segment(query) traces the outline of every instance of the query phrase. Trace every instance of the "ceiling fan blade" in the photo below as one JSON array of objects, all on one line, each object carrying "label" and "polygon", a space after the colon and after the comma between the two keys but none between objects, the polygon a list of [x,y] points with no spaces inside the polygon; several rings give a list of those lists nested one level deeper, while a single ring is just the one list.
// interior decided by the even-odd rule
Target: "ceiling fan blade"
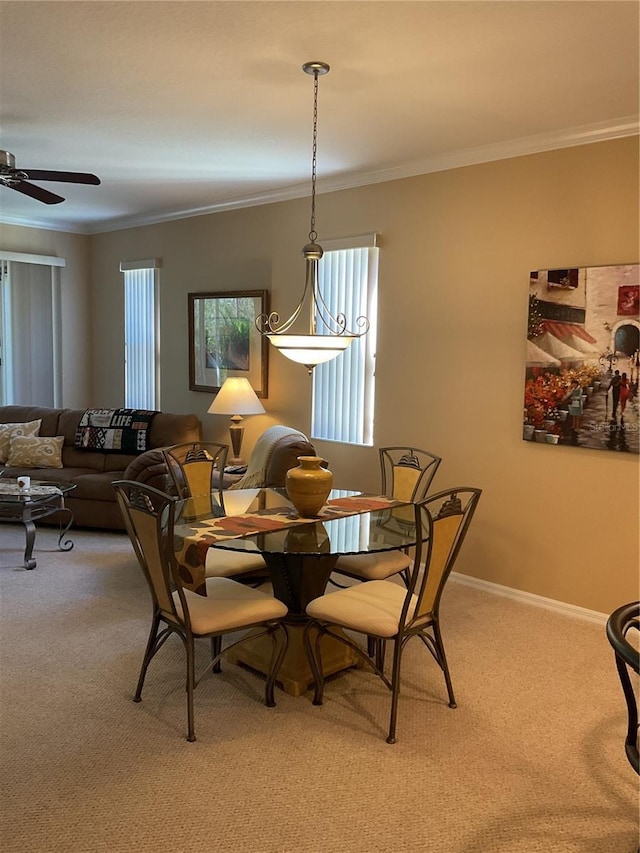
[{"label": "ceiling fan blade", "polygon": [[7,188],[15,190],[33,198],[46,204],[57,204],[64,201],[64,198],[49,191],[21,180],[20,182],[10,184]]},{"label": "ceiling fan blade", "polygon": [[99,178],[93,174],[72,172],[54,171],[31,169],[19,169],[26,174],[30,180],[36,180],[68,182],[83,184],[99,185],[101,182]]}]

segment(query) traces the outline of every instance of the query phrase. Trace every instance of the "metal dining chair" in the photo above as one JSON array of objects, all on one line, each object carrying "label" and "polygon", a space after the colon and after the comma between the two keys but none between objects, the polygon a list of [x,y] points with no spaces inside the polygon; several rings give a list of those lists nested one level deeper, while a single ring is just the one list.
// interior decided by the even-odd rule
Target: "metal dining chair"
[{"label": "metal dining chair", "polygon": [[[441,457],[430,452],[411,447],[396,446],[379,448],[382,494],[412,503],[420,501],[425,497],[441,462]],[[407,584],[412,560],[406,551],[396,550],[369,554],[349,555],[341,556],[337,561],[334,573],[352,579],[364,581],[371,580],[383,580],[399,573]],[[406,507],[408,521],[413,524],[413,507]],[[332,580],[335,586],[341,586],[336,581]]]},{"label": "metal dining chair", "polygon": [[[192,498],[194,502],[194,511],[205,516],[209,510],[212,515],[219,515],[225,511],[224,495],[222,487],[224,470],[228,451],[228,445],[209,442],[190,442],[173,446],[162,450],[177,495],[182,498]],[[265,563],[260,554],[225,552],[212,548],[207,553],[205,568],[207,577],[230,577],[248,583],[257,584],[266,580],[268,575]]]},{"label": "metal dining chair", "polygon": [[181,498],[217,494],[221,504],[222,492],[222,480],[228,452],[228,446],[224,444],[197,441],[182,443],[163,449],[163,454],[175,492]]},{"label": "metal dining chair", "polygon": [[[369,665],[391,691],[392,697],[387,743],[395,743],[402,654],[409,640],[417,636],[429,651],[444,674],[450,707],[455,708],[456,704],[440,628],[439,606],[443,590],[467,533],[481,494],[480,488],[461,487],[440,492],[415,504],[416,550],[407,588],[390,580],[368,581],[326,594],[311,601],[306,608],[309,621],[305,629],[305,644],[313,672],[315,684],[314,705],[323,703],[324,681],[322,670],[321,639],[327,635],[345,644]],[[377,652],[373,660],[345,631],[366,635],[377,640]],[[384,673],[384,646],[385,642],[393,642],[394,652],[391,678]],[[424,558],[424,571],[420,568]]]},{"label": "metal dining chair", "polygon": [[[616,665],[627,706],[628,725],[625,740],[625,750],[629,762],[636,772],[640,774],[639,747],[638,712],[636,694],[629,670],[639,674],[640,670],[640,652],[638,648],[638,632],[640,632],[640,600],[624,605],[615,610],[608,618],[606,628],[607,637],[614,651]],[[631,631],[636,631],[635,645],[627,638]]]},{"label": "metal dining chair", "polygon": [[265,688],[265,705],[274,707],[274,684],[287,647],[287,632],[281,621],[288,611],[286,605],[272,596],[227,578],[218,577],[206,579],[206,597],[183,588],[174,552],[174,523],[176,498],[134,481],[117,481],[113,484],[129,537],[151,593],[152,603],[152,623],[134,698],[134,702],[140,702],[147,670],[152,659],[172,635],[177,635],[185,646],[187,678],[187,741],[195,741],[193,693],[200,679],[195,677],[195,639],[206,638],[211,640],[212,660],[209,665],[214,673],[220,671],[220,659],[236,646],[251,638],[246,634],[222,650],[222,640],[226,635],[250,628],[258,629],[251,637],[267,635],[273,639],[273,651]]}]

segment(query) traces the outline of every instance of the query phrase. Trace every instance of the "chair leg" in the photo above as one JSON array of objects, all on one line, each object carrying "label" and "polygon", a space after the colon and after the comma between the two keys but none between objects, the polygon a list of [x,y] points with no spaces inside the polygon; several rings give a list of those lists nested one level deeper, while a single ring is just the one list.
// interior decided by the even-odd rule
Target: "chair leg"
[{"label": "chair leg", "polygon": [[[322,705],[323,701],[324,679],[323,680],[321,654],[319,644],[322,633],[312,622],[308,622],[305,627],[304,632],[304,642],[307,655],[314,681],[314,692],[313,705]],[[311,631],[313,627],[317,631],[315,652],[311,640]]]},{"label": "chair leg", "polygon": [[387,743],[394,744],[396,740],[397,707],[400,687],[400,668],[403,646],[400,638],[396,636],[394,639],[394,652],[392,678],[392,694],[389,733],[387,739]]},{"label": "chair leg", "polygon": [[134,702],[140,702],[144,683],[148,666],[156,651],[157,634],[160,621],[160,615],[156,612],[154,614],[148,640],[142,664],[136,691],[134,697]]},{"label": "chair leg", "polygon": [[403,646],[400,638],[396,636],[394,639],[394,653],[392,677],[392,694],[389,733],[386,742],[393,745],[396,741],[397,708],[400,684],[400,668]]},{"label": "chair leg", "polygon": [[375,638],[369,635],[367,637],[367,653],[369,657],[374,657],[376,650],[377,646],[377,642]]},{"label": "chair leg", "polygon": [[[288,643],[288,634],[284,625],[279,625],[270,632],[274,646],[271,664],[265,688],[265,703],[267,707],[275,707],[276,703],[274,697],[274,685],[287,649]],[[282,642],[278,643],[276,632],[280,632],[283,637]]]},{"label": "chair leg", "polygon": [[384,667],[386,647],[386,641],[381,638],[376,640],[375,662],[376,666],[382,674],[384,671]]},{"label": "chair leg", "polygon": [[194,728],[194,700],[193,696],[194,692],[195,672],[195,653],[193,636],[190,635],[185,638],[185,643],[187,662],[187,680],[186,684],[187,698],[188,731],[187,740],[193,743],[196,739]]},{"label": "chair leg", "polygon": [[[222,636],[211,637],[211,644],[212,660],[219,656],[222,650]],[[221,673],[221,663],[219,659],[212,667],[212,673]]]},{"label": "chair leg", "polygon": [[440,664],[444,674],[449,700],[449,708],[456,708],[457,706],[454,695],[452,684],[441,634],[438,622],[436,619],[433,624],[433,628],[436,645],[440,659]]}]

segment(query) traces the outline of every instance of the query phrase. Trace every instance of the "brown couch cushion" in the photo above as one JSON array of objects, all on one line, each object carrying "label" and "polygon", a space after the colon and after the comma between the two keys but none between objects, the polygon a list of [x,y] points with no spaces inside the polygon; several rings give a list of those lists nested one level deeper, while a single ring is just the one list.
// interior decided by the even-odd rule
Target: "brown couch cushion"
[{"label": "brown couch cushion", "polygon": [[153,419],[150,432],[150,440],[151,448],[160,448],[183,442],[198,441],[202,439],[202,425],[199,419],[195,414],[179,415],[161,412]]},{"label": "brown couch cushion", "polygon": [[100,472],[104,471],[107,464],[107,454],[100,453],[99,451],[83,451],[67,444],[63,447],[62,456],[63,466],[67,468],[87,468]]},{"label": "brown couch cushion", "polygon": [[91,500],[111,501],[115,499],[115,493],[112,485],[114,478],[112,472],[106,472],[100,473],[93,471],[89,473],[72,472],[69,481],[77,486],[72,493],[74,500],[82,499]]},{"label": "brown couch cushion", "polygon": [[75,440],[76,428],[84,410],[72,409],[61,409],[60,414],[58,427],[59,431],[58,434],[65,436],[65,445],[72,448],[75,444]]},{"label": "brown couch cushion", "polygon": [[59,409],[55,409],[31,406],[8,405],[0,407],[0,423],[26,422],[40,419],[41,423],[39,435],[44,436],[53,436],[64,434],[58,431]]}]

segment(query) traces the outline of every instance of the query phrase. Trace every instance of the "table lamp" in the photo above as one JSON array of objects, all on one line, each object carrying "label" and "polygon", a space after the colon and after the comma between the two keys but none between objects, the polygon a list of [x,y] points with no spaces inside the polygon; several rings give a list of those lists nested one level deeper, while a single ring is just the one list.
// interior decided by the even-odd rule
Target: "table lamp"
[{"label": "table lamp", "polygon": [[231,415],[230,435],[233,455],[229,462],[233,465],[241,466],[245,462],[240,456],[244,430],[242,425],[243,415],[260,414],[266,412],[252,387],[248,379],[241,377],[231,377],[226,379],[208,409],[209,414],[224,414]]}]

